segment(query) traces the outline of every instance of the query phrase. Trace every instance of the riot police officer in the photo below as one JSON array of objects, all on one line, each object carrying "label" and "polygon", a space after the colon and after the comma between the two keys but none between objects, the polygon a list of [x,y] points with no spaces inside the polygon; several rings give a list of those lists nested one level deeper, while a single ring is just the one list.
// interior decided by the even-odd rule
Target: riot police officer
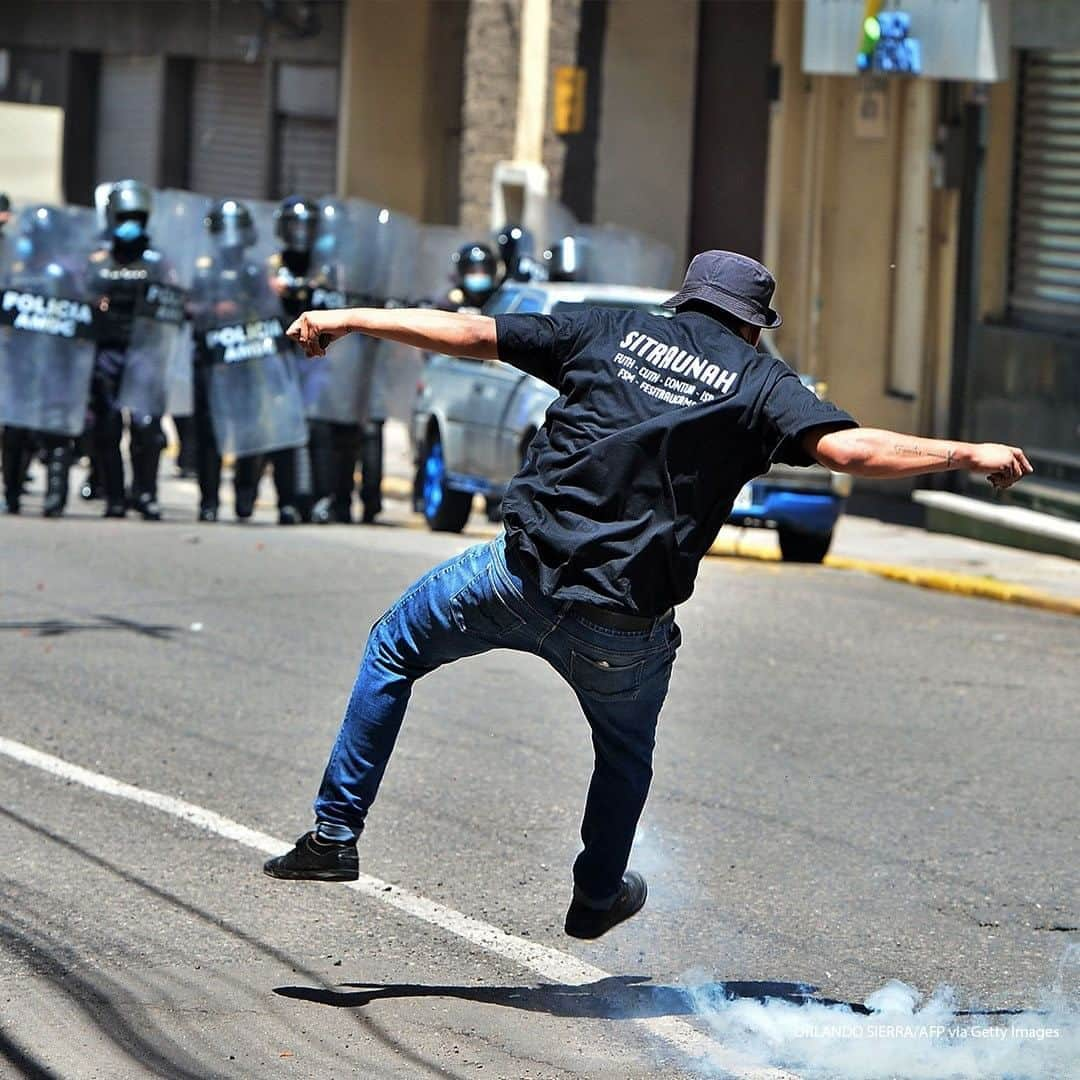
[{"label": "riot police officer", "polygon": [[[252,214],[243,203],[233,199],[225,199],[212,204],[203,220],[211,243],[211,252],[196,261],[189,306],[194,332],[193,366],[194,382],[194,411],[192,422],[195,450],[194,457],[200,491],[199,521],[214,522],[218,517],[222,458],[217,446],[210,404],[210,382],[213,359],[207,344],[207,332],[217,324],[240,316],[249,308],[264,286],[262,268],[245,253],[257,240]],[[249,455],[236,457],[234,468],[235,514],[240,521],[250,518],[254,512],[261,458]]]},{"label": "riot police officer", "polygon": [[567,235],[556,241],[543,253],[543,257],[547,279],[553,282],[572,282],[580,279],[582,274],[582,252],[580,242],[573,235]]},{"label": "riot police officer", "polygon": [[[7,513],[18,514],[26,470],[35,451],[40,450],[46,465],[47,485],[43,511],[45,517],[59,517],[65,509],[68,493],[68,477],[75,435],[81,427],[85,414],[90,342],[73,340],[64,334],[33,333],[11,330],[5,335],[4,380],[12,380],[3,405],[5,420],[2,439],[2,469]],[[79,277],[64,259],[74,235],[64,209],[45,205],[28,208],[21,214],[4,285],[23,294],[69,302],[80,297]],[[71,319],[72,327],[89,320],[89,306],[81,320]],[[78,363],[84,353],[86,364]]]},{"label": "riot police officer", "polygon": [[[8,436],[6,426],[0,433],[0,455],[4,463],[2,474],[5,488],[5,499],[2,505],[3,511],[11,513],[19,513],[23,481],[21,469],[17,478],[10,472],[7,465],[8,453]],[[10,200],[6,192],[0,192],[0,269],[3,269],[8,253],[8,246],[3,231],[11,218]],[[16,450],[17,441],[13,440],[11,454],[18,454],[11,461],[18,460],[21,465],[22,457],[21,450]]]},{"label": "riot police officer", "polygon": [[[359,342],[357,348],[342,351],[339,355],[306,362],[302,368],[312,474],[313,502],[311,521],[320,524],[350,522],[355,470],[361,437],[360,410],[362,396],[359,392],[368,355],[373,351],[373,342]],[[317,228],[309,267],[310,305],[313,309],[330,309],[351,306],[350,294],[357,292],[359,271],[364,270],[359,232],[351,220],[347,205],[330,198],[319,203]]]},{"label": "riot police officer", "polygon": [[451,264],[455,284],[436,305],[440,310],[454,311],[480,311],[496,289],[499,266],[498,260],[490,248],[482,243],[471,243],[463,246],[451,255]]},{"label": "riot police officer", "polygon": [[[135,180],[121,180],[111,187],[106,201],[107,243],[90,257],[88,285],[100,299],[101,327],[91,389],[90,412],[94,465],[105,495],[105,517],[124,517],[129,502],[125,499],[124,469],[120,446],[123,430],[123,415],[118,399],[137,310],[150,284],[170,280],[172,276],[161,252],[151,247],[147,226],[151,210],[151,193],[147,186]],[[165,441],[160,415],[130,415],[131,505],[148,521],[160,520],[161,513],[157,498],[157,469]]]},{"label": "riot police officer", "polygon": [[[271,286],[279,298],[286,326],[310,305],[311,290],[308,278],[312,260],[312,250],[318,223],[318,205],[310,200],[297,196],[289,196],[281,202],[274,215],[276,235],[281,245],[280,250],[269,258],[267,268]],[[311,520],[311,464],[307,446],[293,449],[276,451],[267,456],[272,468],[278,499],[279,523],[287,525]]]},{"label": "riot police officer", "polygon": [[534,255],[535,247],[533,234],[519,224],[506,224],[497,234],[497,243],[499,254],[504,270],[504,276],[500,284],[510,281],[525,282],[543,277],[543,268]]}]

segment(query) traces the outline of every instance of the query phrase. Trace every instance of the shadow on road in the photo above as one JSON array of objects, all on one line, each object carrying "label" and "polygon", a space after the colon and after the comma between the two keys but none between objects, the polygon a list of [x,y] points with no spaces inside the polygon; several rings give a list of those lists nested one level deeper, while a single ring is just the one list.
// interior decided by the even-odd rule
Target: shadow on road
[{"label": "shadow on road", "polygon": [[[671,1016],[690,1016],[699,1012],[702,1001],[715,1005],[739,999],[751,999],[763,1004],[780,1001],[798,1005],[841,1006],[860,1016],[872,1014],[864,1004],[817,996],[817,988],[809,984],[778,981],[732,980],[694,985],[692,993],[687,987],[650,984],[648,976],[620,975],[585,984],[543,984],[535,986],[503,986],[343,983],[334,988],[282,986],[273,991],[280,996],[341,1008],[361,1008],[377,1000],[412,998],[445,997],[568,1018],[615,1019],[635,1020]],[[1019,1014],[1020,1009],[958,1010],[954,1016],[993,1016]]]},{"label": "shadow on road", "polygon": [[[52,905],[48,896],[35,890],[32,894],[0,874],[0,909],[5,915],[0,927],[0,951],[19,958],[69,1000],[121,1053],[154,1075],[172,1080],[206,1080],[250,1073],[222,1072],[209,1068],[204,1057],[217,1049],[206,1045],[198,1018],[186,1029],[181,1016],[176,1040],[168,1035],[155,1019],[158,1014],[139,1003],[135,991],[150,972],[167,979],[170,970],[161,964],[129,971],[130,984],[108,976],[100,965],[87,963],[86,956],[98,950],[88,943],[77,943],[73,925],[60,937],[47,925],[46,916]],[[330,985],[298,958],[270,944],[233,923],[125,869],[1,804],[0,819],[7,819],[189,917],[245,943],[259,954],[302,974],[329,989]],[[428,1059],[419,1051],[411,1048],[370,1017],[356,1017],[357,1025],[384,1045],[418,1076],[461,1077],[446,1067]],[[53,1076],[18,1044],[0,1032],[0,1076],[5,1062],[27,1070],[25,1076],[46,1078]],[[154,999],[166,1003],[172,995],[189,999],[198,982],[182,985],[180,972],[174,974],[175,986],[154,984]],[[258,985],[246,985],[221,972],[217,977],[258,998],[264,991]],[[262,1049],[259,1034],[252,1030],[251,1058]]]},{"label": "shadow on road", "polygon": [[[569,1018],[616,1019],[636,1019],[693,1015],[697,1010],[690,992],[683,987],[651,984],[646,976],[620,975],[581,985],[549,984],[534,986],[501,986],[345,983],[338,988],[286,986],[275,988],[274,992],[282,996],[336,1007],[361,1008],[376,1000],[431,997],[446,997]],[[867,1014],[865,1006],[815,996],[816,988],[802,983],[732,980],[695,987],[695,995],[705,995],[712,1000],[750,998],[760,1001],[778,1000],[798,1004],[845,1005],[854,1011]]]},{"label": "shadow on road", "polygon": [[36,1059],[20,1047],[0,1029],[0,1062],[6,1062],[14,1067],[17,1075],[25,1080],[59,1080],[58,1074],[52,1072]]},{"label": "shadow on road", "polygon": [[111,615],[99,614],[91,617],[97,621],[81,621],[54,619],[0,622],[0,631],[14,631],[38,637],[53,637],[88,631],[123,631],[158,640],[170,641],[183,628],[176,625],[144,623]]}]

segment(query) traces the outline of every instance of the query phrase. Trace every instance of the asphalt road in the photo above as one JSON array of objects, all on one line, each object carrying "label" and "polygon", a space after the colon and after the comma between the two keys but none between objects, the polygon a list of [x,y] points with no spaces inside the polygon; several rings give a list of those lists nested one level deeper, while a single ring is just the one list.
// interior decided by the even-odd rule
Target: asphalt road
[{"label": "asphalt road", "polygon": [[[1075,619],[919,590],[840,570],[711,559],[679,617],[685,640],[661,723],[654,786],[635,859],[650,879],[650,903],[640,917],[595,944],[572,942],[560,933],[589,763],[587,731],[568,689],[536,659],[500,652],[445,668],[421,683],[360,851],[363,871],[441,906],[430,923],[368,891],[267,880],[254,847],[118,794],[0,752],[0,1075],[87,1077],[678,1077],[716,1074],[678,1050],[663,1024],[709,1030],[678,987],[703,982],[772,983],[769,994],[812,983],[824,997],[856,1003],[894,978],[925,992],[949,983],[964,1008],[1039,1008],[1078,935],[1077,676],[1080,636]],[[309,826],[310,803],[371,623],[412,578],[471,541],[408,528],[400,506],[385,526],[281,529],[264,525],[104,522],[78,508],[67,520],[0,519],[0,736],[116,781],[171,796],[288,843]],[[513,943],[520,938],[601,970],[602,979],[553,981]],[[514,935],[508,947],[467,940],[441,912],[462,913]]]}]

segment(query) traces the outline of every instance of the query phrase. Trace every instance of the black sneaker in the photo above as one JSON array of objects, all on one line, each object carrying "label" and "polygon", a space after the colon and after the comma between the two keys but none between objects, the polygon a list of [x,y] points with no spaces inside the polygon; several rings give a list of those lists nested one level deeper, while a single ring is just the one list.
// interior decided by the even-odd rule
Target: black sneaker
[{"label": "black sneaker", "polygon": [[264,873],[274,878],[294,880],[347,881],[357,880],[359,875],[356,842],[317,841],[314,832],[308,832],[298,839],[294,848],[285,854],[268,860],[264,863]]},{"label": "black sneaker", "polygon": [[620,891],[610,907],[601,909],[591,907],[576,899],[572,900],[566,916],[565,933],[569,936],[581,939],[596,939],[618,924],[628,919],[641,910],[646,901],[648,889],[644,877],[636,871],[628,870],[624,875]]}]

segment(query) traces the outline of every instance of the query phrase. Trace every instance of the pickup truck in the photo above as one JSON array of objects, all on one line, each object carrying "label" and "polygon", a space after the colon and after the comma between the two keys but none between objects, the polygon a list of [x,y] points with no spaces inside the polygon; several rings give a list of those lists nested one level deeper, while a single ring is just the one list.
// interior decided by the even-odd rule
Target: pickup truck
[{"label": "pickup truck", "polygon": [[[485,496],[489,518],[497,520],[500,500],[557,393],[547,384],[501,362],[429,355],[417,387],[411,426],[415,461],[414,504],[432,530],[460,532],[470,516],[474,495]],[[777,529],[782,557],[787,561],[821,562],[829,549],[835,524],[851,489],[850,477],[815,466],[806,469],[775,464],[767,473],[744,486],[736,500],[728,521],[741,526]],[[587,306],[638,308],[666,316],[672,313],[661,305],[671,295],[668,291],[642,287],[561,282],[534,282],[509,284],[492,296],[484,313],[545,313]],[[823,389],[807,376],[799,378],[818,394]],[[764,339],[760,348],[772,352]]]}]

